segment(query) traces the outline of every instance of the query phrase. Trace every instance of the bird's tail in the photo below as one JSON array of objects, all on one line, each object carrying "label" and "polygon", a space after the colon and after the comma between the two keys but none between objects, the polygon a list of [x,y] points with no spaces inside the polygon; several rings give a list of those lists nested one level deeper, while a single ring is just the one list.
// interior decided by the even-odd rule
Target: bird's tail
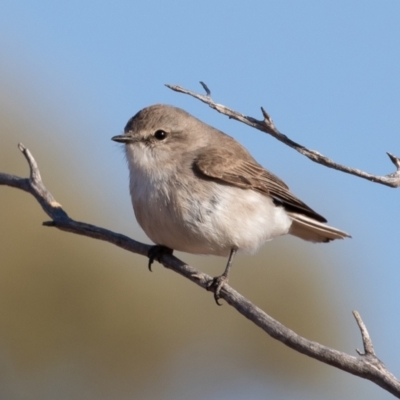
[{"label": "bird's tail", "polygon": [[317,242],[328,242],[332,240],[339,239],[343,239],[351,236],[345,232],[327,225],[323,223],[317,221],[307,216],[300,214],[289,212],[288,213],[293,222],[289,231],[289,233],[300,238],[308,241]]}]

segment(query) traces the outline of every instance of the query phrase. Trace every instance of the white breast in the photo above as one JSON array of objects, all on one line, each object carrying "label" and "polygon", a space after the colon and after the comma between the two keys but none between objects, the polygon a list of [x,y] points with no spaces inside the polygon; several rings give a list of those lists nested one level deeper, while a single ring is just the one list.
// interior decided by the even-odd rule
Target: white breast
[{"label": "white breast", "polygon": [[166,168],[152,168],[143,150],[138,158],[127,152],[130,169],[130,187],[132,202],[136,218],[145,232],[154,243],[164,245],[173,249],[191,253],[227,256],[233,247],[246,252],[254,252],[263,242],[287,233],[292,222],[282,207],[275,206],[270,198],[251,190],[241,189],[211,181],[201,180],[192,173],[183,178],[175,170]]}]

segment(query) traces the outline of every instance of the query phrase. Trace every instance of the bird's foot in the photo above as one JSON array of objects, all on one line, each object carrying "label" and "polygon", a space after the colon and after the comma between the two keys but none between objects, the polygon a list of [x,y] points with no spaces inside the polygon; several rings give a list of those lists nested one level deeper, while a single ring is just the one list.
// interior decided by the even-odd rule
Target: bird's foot
[{"label": "bird's foot", "polygon": [[165,246],[161,245],[153,245],[148,252],[148,259],[149,257],[148,267],[149,271],[152,271],[151,266],[156,259],[159,263],[160,261],[162,256],[166,254],[171,255],[173,254],[173,250]]},{"label": "bird's foot", "polygon": [[219,302],[220,296],[220,292],[224,284],[228,283],[228,277],[224,274],[220,275],[222,276],[215,277],[208,283],[207,288],[208,291],[213,291],[214,293],[214,297],[216,304],[220,306],[223,305]]}]

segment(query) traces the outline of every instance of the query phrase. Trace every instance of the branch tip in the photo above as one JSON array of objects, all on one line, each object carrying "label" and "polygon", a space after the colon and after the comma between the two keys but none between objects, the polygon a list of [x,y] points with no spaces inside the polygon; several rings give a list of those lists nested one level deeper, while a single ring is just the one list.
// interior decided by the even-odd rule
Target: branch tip
[{"label": "branch tip", "polygon": [[275,134],[280,134],[277,130],[272,119],[272,118],[266,110],[262,107],[261,106],[261,110],[264,118],[264,123],[269,133],[271,130],[275,132]]},{"label": "branch tip", "polygon": [[41,177],[38,166],[34,158],[27,147],[25,147],[21,142],[17,144],[20,151],[21,151],[28,163],[30,170],[30,179],[31,181],[36,183],[41,182]]},{"label": "branch tip", "polygon": [[55,225],[57,224],[53,221],[44,221],[42,224],[42,226],[53,227],[57,226]]},{"label": "branch tip", "polygon": [[264,108],[264,107],[261,106],[261,110],[264,117],[264,118],[269,120],[270,118],[270,116]]},{"label": "branch tip", "polygon": [[363,355],[371,355],[376,357],[371,338],[370,337],[366,327],[358,311],[354,310],[353,315],[360,330],[361,335],[363,341],[364,353],[361,353],[358,349],[356,350],[358,354]]},{"label": "branch tip", "polygon": [[201,81],[198,83],[200,83],[205,91],[207,96],[210,97],[211,97],[211,92],[207,85],[203,82]]},{"label": "branch tip", "polygon": [[21,142],[19,143],[18,144],[18,148],[23,154],[24,152],[26,149],[26,148]]},{"label": "branch tip", "polygon": [[392,162],[396,167],[399,172],[400,169],[400,158],[399,158],[396,156],[388,152],[387,153],[387,154]]}]

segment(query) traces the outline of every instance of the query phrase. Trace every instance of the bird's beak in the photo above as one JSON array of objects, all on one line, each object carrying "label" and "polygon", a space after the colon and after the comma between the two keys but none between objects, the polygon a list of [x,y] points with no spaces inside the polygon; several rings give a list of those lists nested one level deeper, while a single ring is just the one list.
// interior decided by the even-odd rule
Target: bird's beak
[{"label": "bird's beak", "polygon": [[134,141],[132,137],[132,136],[124,134],[125,135],[118,135],[111,138],[113,141],[126,144],[130,143]]}]

